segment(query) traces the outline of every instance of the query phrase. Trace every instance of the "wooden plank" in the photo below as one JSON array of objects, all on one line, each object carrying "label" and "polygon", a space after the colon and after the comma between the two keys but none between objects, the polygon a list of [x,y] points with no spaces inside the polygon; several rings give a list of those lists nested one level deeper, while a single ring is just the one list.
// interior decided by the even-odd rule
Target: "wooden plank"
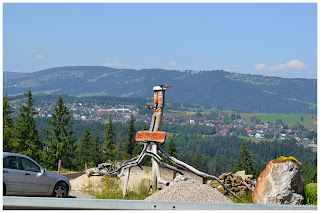
[{"label": "wooden plank", "polygon": [[166,138],[166,133],[164,132],[156,131],[158,132],[144,131],[140,131],[136,133],[135,141],[151,141],[160,143],[164,143]]}]

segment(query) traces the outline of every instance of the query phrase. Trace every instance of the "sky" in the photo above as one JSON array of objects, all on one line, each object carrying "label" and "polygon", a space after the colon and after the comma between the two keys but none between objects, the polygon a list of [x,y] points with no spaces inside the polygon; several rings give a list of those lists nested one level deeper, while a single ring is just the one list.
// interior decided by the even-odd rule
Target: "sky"
[{"label": "sky", "polygon": [[118,4],[112,3],[3,3],[3,71],[34,72],[54,67],[67,66],[105,66],[117,68],[142,69],[147,68],[159,68],[171,70],[194,70],[198,71],[225,70],[230,72],[290,78],[317,78],[317,5],[313,3],[204,3],[122,3]]}]

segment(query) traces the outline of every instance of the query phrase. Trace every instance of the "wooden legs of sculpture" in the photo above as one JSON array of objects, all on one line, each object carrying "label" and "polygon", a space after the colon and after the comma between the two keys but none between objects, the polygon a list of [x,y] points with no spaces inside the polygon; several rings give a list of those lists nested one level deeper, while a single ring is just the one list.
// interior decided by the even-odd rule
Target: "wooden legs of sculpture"
[{"label": "wooden legs of sculpture", "polygon": [[219,178],[216,177],[205,173],[200,171],[185,163],[177,159],[172,156],[159,144],[157,144],[158,146],[159,152],[164,156],[171,162],[175,164],[180,167],[182,167],[192,172],[197,175],[202,177],[205,181],[205,182],[209,179],[213,179],[218,181],[224,188],[224,189],[230,193],[235,197],[240,200],[242,200],[236,194],[229,189],[221,182]]},{"label": "wooden legs of sculpture", "polygon": [[157,188],[157,183],[166,184],[168,187],[169,183],[161,178],[160,174],[159,163],[163,167],[179,173],[183,175],[182,171],[170,165],[165,163],[162,158],[158,154],[158,152],[162,154],[165,157],[171,162],[180,167],[186,169],[195,174],[203,178],[205,182],[209,179],[217,180],[224,188],[228,192],[238,199],[241,200],[236,194],[229,189],[221,182],[219,178],[205,173],[200,171],[185,163],[177,159],[172,156],[163,148],[161,144],[152,142],[143,141],[144,148],[143,149],[139,156],[124,162],[119,169],[108,173],[110,175],[115,175],[119,174],[118,178],[122,177],[125,169],[127,169],[127,173],[124,187],[123,192],[123,197],[125,197],[127,189],[130,173],[130,169],[135,166],[139,166],[142,170],[142,168],[140,164],[143,158],[147,155],[152,157],[152,189],[154,192]]}]

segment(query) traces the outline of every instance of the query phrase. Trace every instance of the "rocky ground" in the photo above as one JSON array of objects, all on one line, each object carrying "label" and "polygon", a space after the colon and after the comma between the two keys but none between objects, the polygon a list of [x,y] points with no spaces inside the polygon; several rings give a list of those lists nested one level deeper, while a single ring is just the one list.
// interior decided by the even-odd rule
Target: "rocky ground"
[{"label": "rocky ground", "polygon": [[[148,197],[146,200],[165,200],[172,201],[195,202],[215,202],[222,203],[220,202],[228,203],[232,202],[231,200],[222,194],[216,189],[208,185],[202,185],[202,178],[189,172],[185,172],[184,176],[192,179],[192,182],[185,181],[172,183],[168,186],[163,185],[159,183],[159,191]],[[89,186],[92,189],[99,190],[100,186],[99,185],[103,180],[105,176],[93,175],[89,177],[86,174],[81,173],[69,176],[71,186],[70,197],[81,198],[94,199],[94,197],[85,193],[84,189]],[[138,167],[133,167],[131,170],[128,187],[128,190],[136,191],[140,186],[146,183],[146,181],[151,179],[151,167],[143,167],[143,171]],[[161,173],[161,177],[165,180],[172,182],[173,178],[173,174],[170,170],[160,169]],[[119,182],[121,187],[123,187],[125,179],[124,175]],[[147,185],[151,183],[147,181]]]},{"label": "rocky ground", "polygon": [[146,200],[168,201],[189,202],[199,202],[222,203],[234,203],[229,198],[220,193],[217,189],[205,184],[199,184],[192,181],[182,181],[178,182],[174,182],[167,187],[158,192],[155,193],[145,199]]}]

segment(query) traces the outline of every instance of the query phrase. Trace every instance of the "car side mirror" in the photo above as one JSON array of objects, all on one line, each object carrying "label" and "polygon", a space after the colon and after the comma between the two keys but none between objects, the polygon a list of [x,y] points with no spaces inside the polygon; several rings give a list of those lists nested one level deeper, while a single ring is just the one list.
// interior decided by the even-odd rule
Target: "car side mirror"
[{"label": "car side mirror", "polygon": [[41,171],[42,174],[46,172],[46,169],[44,167]]}]

